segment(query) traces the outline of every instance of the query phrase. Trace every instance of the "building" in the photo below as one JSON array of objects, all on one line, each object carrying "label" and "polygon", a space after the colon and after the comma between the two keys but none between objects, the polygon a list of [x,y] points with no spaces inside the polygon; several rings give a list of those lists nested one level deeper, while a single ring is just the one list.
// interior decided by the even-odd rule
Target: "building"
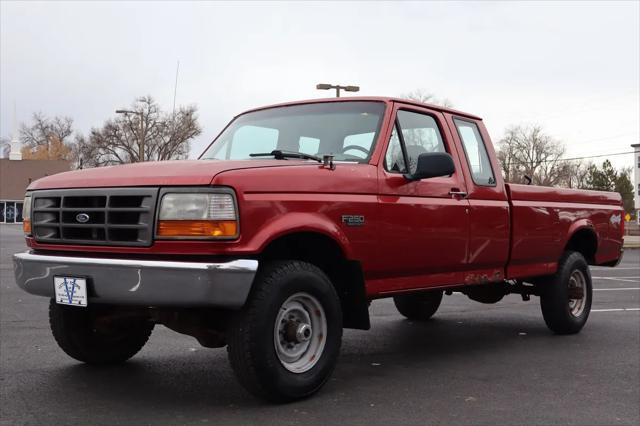
[{"label": "building", "polygon": [[640,223],[640,143],[631,145],[632,148],[634,148],[634,161],[633,165],[634,175],[634,207],[636,214],[636,220],[639,225]]},{"label": "building", "polygon": [[22,223],[22,214],[23,200],[26,188],[33,181],[46,176],[70,170],[70,162],[65,160],[23,160],[20,153],[19,146],[16,141],[12,141],[9,158],[0,159],[0,223]]}]

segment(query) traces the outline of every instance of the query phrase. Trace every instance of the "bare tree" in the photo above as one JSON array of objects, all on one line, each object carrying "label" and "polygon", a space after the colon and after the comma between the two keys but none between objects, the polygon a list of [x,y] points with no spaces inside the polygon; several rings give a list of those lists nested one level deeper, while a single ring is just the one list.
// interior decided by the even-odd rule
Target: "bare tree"
[{"label": "bare tree", "polygon": [[4,137],[0,137],[0,159],[5,158],[9,158],[11,148],[10,141],[9,139]]},{"label": "bare tree", "polygon": [[128,163],[140,161],[139,148],[142,140],[144,148],[144,161],[155,161],[186,158],[189,152],[190,140],[202,132],[197,120],[197,110],[196,106],[181,107],[174,113],[164,113],[156,102],[149,96],[137,98],[130,108],[138,113],[121,116],[106,121],[102,128],[93,128],[88,138],[82,137],[77,138],[78,151],[77,155],[83,159],[84,166],[93,167]]},{"label": "bare tree", "polygon": [[504,138],[498,143],[498,156],[506,182],[526,183],[525,175],[531,177],[534,184],[546,186],[573,186],[572,175],[577,170],[582,170],[578,164],[561,160],[565,153],[564,145],[545,133],[540,126],[514,126],[506,130]]},{"label": "bare tree", "polygon": [[23,145],[22,150],[22,156],[26,159],[68,159],[71,152],[71,145],[70,138],[73,133],[73,120],[69,117],[57,117],[50,118],[41,113],[34,113],[32,117],[32,122],[28,125],[23,123],[20,128],[19,135],[19,139]]},{"label": "bare tree", "polygon": [[588,180],[590,173],[590,168],[591,164],[578,160],[574,160],[566,163],[570,166],[567,171],[568,175],[565,180],[565,184],[560,186],[565,186],[571,188],[580,189],[584,189],[588,188]]},{"label": "bare tree", "polygon": [[445,98],[437,98],[434,94],[429,92],[424,89],[417,89],[410,92],[402,94],[401,97],[407,99],[413,100],[418,102],[437,105],[449,108],[454,107],[451,101]]}]

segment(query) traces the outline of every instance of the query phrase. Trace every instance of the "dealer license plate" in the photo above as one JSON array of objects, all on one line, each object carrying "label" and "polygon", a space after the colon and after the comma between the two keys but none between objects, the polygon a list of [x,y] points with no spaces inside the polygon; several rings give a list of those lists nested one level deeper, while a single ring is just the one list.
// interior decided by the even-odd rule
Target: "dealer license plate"
[{"label": "dealer license plate", "polygon": [[64,277],[56,276],[54,279],[54,283],[56,302],[59,304],[83,307],[87,307],[87,295],[86,278],[69,277]]}]

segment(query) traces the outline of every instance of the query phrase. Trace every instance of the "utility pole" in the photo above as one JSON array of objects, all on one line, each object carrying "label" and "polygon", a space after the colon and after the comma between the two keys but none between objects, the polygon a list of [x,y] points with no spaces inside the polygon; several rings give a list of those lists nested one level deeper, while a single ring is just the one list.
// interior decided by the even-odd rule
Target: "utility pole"
[{"label": "utility pole", "polygon": [[326,90],[335,89],[336,91],[336,97],[340,97],[340,90],[343,90],[347,92],[357,92],[360,90],[359,86],[351,86],[353,85],[346,86],[338,85],[326,84],[322,84],[322,83],[316,85],[316,89],[321,90]]},{"label": "utility pole", "polygon": [[139,140],[139,154],[138,152],[139,157],[138,162],[145,162],[144,156],[144,152],[145,132],[144,122],[143,118],[144,116],[143,112],[130,110],[119,109],[115,111],[118,114],[123,114],[126,116],[129,114],[135,114],[139,116],[140,122],[140,126],[138,138]]}]

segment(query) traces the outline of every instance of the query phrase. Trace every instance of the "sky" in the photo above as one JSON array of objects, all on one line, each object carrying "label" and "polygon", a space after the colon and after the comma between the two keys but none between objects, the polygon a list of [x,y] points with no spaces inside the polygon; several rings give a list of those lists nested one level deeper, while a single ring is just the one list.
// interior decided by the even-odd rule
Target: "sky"
[{"label": "sky", "polygon": [[[292,100],[325,97],[331,93],[315,90],[316,82],[360,85],[360,95],[398,96],[418,88],[450,100],[456,109],[482,116],[495,144],[510,125],[537,124],[566,145],[568,157],[608,154],[631,151],[630,144],[640,142],[640,1],[618,2],[296,2],[10,2],[0,2],[0,137],[10,137],[16,123],[27,122],[33,112],[73,117],[76,131],[86,133],[114,116],[114,109],[130,105],[137,96],[152,95],[167,111],[172,109],[177,60],[179,67],[176,103],[180,105],[197,104],[203,133],[191,143],[194,159],[234,115],[253,107]],[[632,166],[633,154],[609,157],[617,167]]]}]

